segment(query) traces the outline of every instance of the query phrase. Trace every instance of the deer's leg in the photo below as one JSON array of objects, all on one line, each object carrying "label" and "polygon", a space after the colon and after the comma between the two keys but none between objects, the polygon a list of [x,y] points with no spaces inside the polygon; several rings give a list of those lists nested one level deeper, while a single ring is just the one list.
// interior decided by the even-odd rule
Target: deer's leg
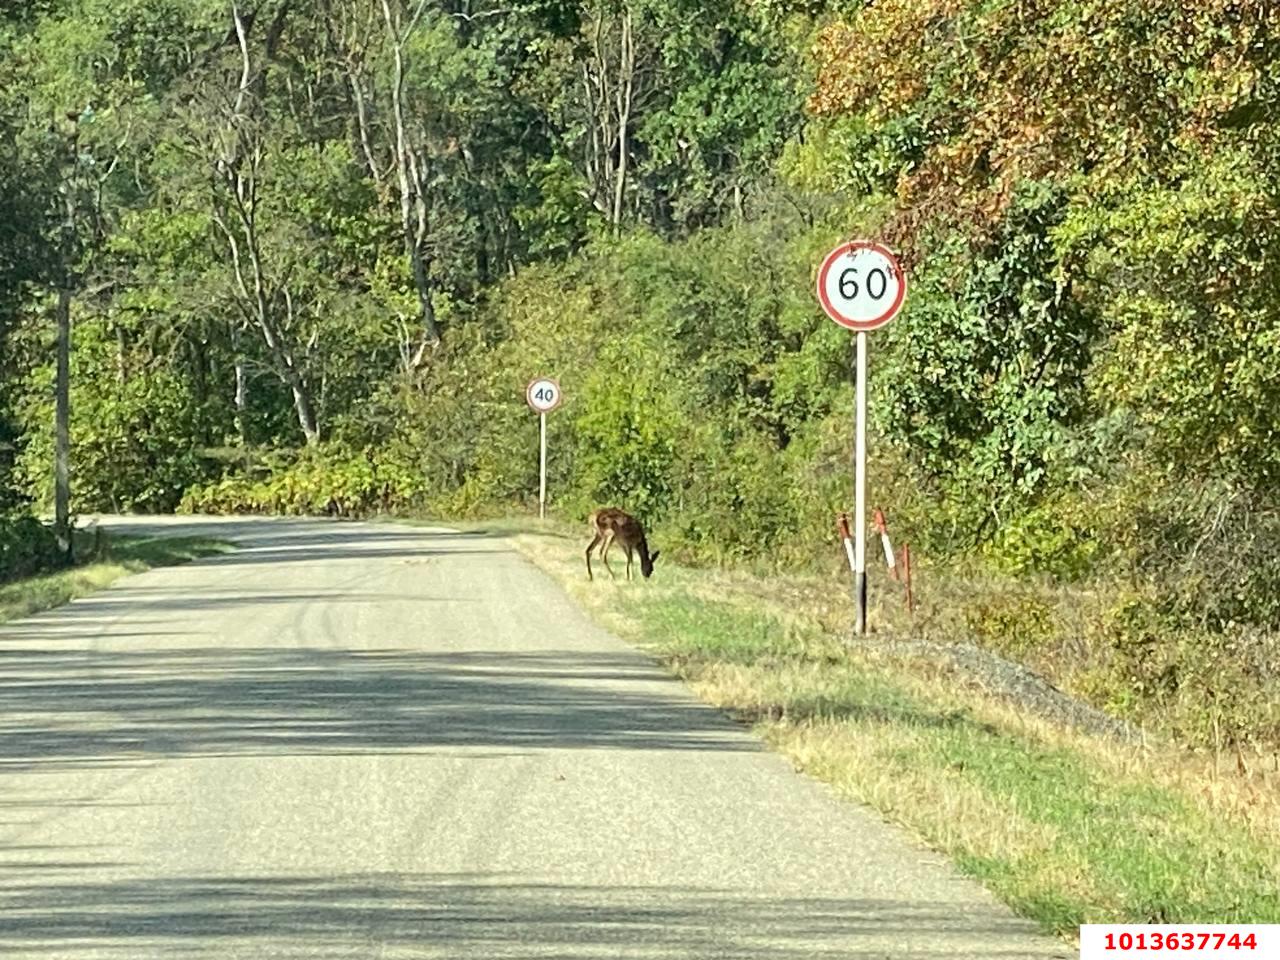
[{"label": "deer's leg", "polygon": [[616,575],[612,569],[608,562],[608,552],[613,543],[613,536],[610,534],[606,534],[601,554],[602,559],[610,575],[611,579],[616,579]]},{"label": "deer's leg", "polygon": [[591,565],[591,557],[593,549],[595,549],[602,539],[602,535],[598,533],[586,549],[586,563],[589,580],[593,580],[593,575]]},{"label": "deer's leg", "polygon": [[626,579],[629,583],[633,578],[632,574],[633,558],[633,548],[628,545],[625,549],[627,561],[626,568]]}]

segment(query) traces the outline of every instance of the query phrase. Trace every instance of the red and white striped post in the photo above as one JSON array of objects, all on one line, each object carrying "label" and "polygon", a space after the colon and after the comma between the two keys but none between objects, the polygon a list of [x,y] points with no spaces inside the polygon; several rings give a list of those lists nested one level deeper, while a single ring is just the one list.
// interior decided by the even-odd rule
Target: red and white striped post
[{"label": "red and white striped post", "polygon": [[907,607],[909,614],[914,614],[914,603],[912,583],[910,548],[910,544],[903,544],[903,576],[905,583],[905,590]]},{"label": "red and white striped post", "polygon": [[866,594],[865,555],[858,547],[862,545],[857,542],[851,527],[850,518],[847,513],[840,513],[837,519],[837,528],[843,542],[854,583],[854,598],[857,615],[855,631],[859,636],[865,633],[866,617]]},{"label": "red and white striped post", "polygon": [[856,575],[857,569],[855,550],[848,513],[840,513],[837,519],[837,528],[843,542],[851,571]]},{"label": "red and white striped post", "polygon": [[885,516],[881,509],[875,509],[873,524],[880,537],[885,559],[890,575],[895,581],[900,580],[894,552],[888,532]]}]

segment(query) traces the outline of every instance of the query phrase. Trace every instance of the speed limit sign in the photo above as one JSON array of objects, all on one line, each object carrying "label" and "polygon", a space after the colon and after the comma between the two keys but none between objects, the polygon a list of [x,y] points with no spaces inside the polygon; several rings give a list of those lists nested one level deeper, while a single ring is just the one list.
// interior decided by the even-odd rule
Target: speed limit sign
[{"label": "speed limit sign", "polygon": [[819,271],[817,284],[819,300],[824,310],[837,324],[858,332],[872,331],[890,322],[901,310],[906,297],[906,279],[895,256],[882,245],[868,241],[856,241],[840,245],[826,257]]},{"label": "speed limit sign", "polygon": [[547,450],[548,446],[547,425],[547,415],[557,409],[563,403],[563,393],[558,382],[554,379],[543,377],[529,383],[526,393],[527,403],[533,411],[539,414],[540,428],[540,468],[539,509],[540,517],[545,519],[547,499]]},{"label": "speed limit sign", "polygon": [[854,542],[850,560],[855,586],[856,609],[855,632],[861,635],[867,632],[866,528],[868,334],[892,321],[903,307],[907,292],[906,278],[895,256],[881,244],[864,240],[844,243],[831,251],[820,266],[817,278],[817,295],[824,312],[839,325],[855,332],[856,348],[855,375],[855,515]]},{"label": "speed limit sign", "polygon": [[536,412],[542,414],[550,413],[558,408],[563,402],[563,396],[560,386],[556,380],[548,378],[542,378],[529,383],[527,390],[527,403]]}]

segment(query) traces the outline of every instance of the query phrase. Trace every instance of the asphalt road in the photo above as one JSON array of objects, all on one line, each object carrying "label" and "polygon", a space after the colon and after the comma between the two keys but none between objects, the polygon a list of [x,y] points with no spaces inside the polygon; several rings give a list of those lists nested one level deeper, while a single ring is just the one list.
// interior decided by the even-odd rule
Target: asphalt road
[{"label": "asphalt road", "polygon": [[586,620],[560,589],[496,538],[398,526],[274,521],[157,521],[149,527],[230,537],[243,546],[234,554],[129,578],[113,589],[42,616],[0,628],[0,957],[8,958],[584,958],[1040,958],[1068,956],[1069,949],[1036,933],[942,861],[856,806],[841,802],[665,676],[645,658]]}]

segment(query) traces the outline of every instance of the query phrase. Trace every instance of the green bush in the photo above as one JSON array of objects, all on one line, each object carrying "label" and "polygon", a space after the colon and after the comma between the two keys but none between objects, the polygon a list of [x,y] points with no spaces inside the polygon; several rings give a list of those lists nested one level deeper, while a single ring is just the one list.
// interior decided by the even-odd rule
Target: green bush
[{"label": "green bush", "polygon": [[[72,492],[75,508],[80,512],[161,513],[173,511],[190,485],[209,479],[214,466],[197,452],[215,433],[216,412],[209,401],[201,401],[182,377],[167,369],[131,371],[125,376],[109,326],[102,318],[86,317],[77,320],[71,394]],[[39,502],[48,501],[50,468],[53,456],[53,366],[51,361],[32,375],[41,388],[29,400],[24,416],[28,428],[26,442],[17,465],[29,493]]]},{"label": "green bush", "polygon": [[1118,714],[1165,731],[1184,743],[1203,745],[1234,743],[1276,743],[1280,736],[1280,638],[1274,633],[1242,627],[1216,631],[1187,627],[1165,607],[1157,591],[1121,594],[1101,617],[1095,640],[1100,646],[1095,664],[1080,677],[1080,691]]},{"label": "green bush", "polygon": [[262,479],[231,475],[213,483],[194,486],[187,491],[179,507],[180,512],[193,513],[358,517],[394,511],[409,511],[421,506],[421,483],[411,470],[393,460],[378,460],[371,451],[356,452],[340,447],[322,447],[305,451],[295,461],[279,466]]},{"label": "green bush", "polygon": [[63,561],[53,530],[34,517],[21,515],[0,517],[0,582],[6,582],[34,575],[60,566]]},{"label": "green bush", "polygon": [[1046,574],[1062,580],[1076,580],[1091,572],[1098,547],[1096,536],[1081,508],[1069,501],[1054,501],[1033,507],[1011,518],[996,530],[991,539],[984,544],[982,552],[992,566],[1004,573],[1021,576]]},{"label": "green bush", "polygon": [[1053,604],[1037,594],[1023,590],[1006,589],[991,592],[974,600],[964,610],[965,621],[974,638],[982,645],[1017,658],[1034,657],[1052,649],[1052,645],[1060,636],[1060,627]]},{"label": "green bush", "polygon": [[663,389],[663,383],[672,384],[673,380],[655,364],[622,349],[606,359],[582,384],[583,398],[574,421],[577,472],[576,485],[582,507],[589,509],[589,504],[617,501],[648,524],[671,513],[675,488],[676,448],[685,433],[673,389]]}]

